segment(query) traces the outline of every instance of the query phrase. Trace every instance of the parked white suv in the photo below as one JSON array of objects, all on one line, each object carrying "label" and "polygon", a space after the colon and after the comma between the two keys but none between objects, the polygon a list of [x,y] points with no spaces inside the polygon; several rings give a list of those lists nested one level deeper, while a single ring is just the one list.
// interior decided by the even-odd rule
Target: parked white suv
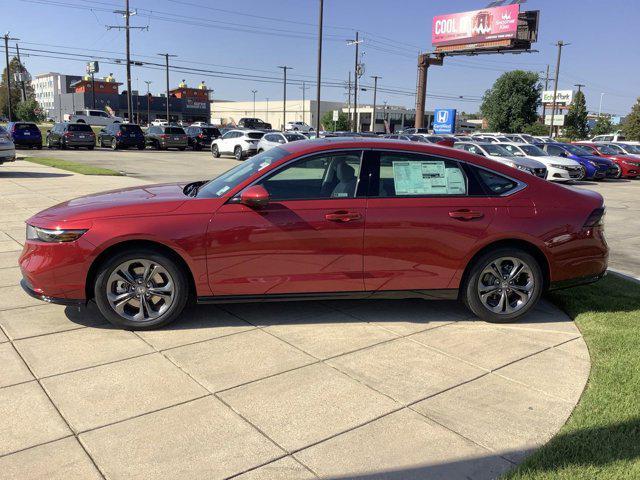
[{"label": "parked white suv", "polygon": [[308,140],[307,137],[297,132],[267,132],[258,143],[257,153],[268,150],[277,146],[295,141],[299,141]]},{"label": "parked white suv", "polygon": [[219,158],[221,154],[232,154],[238,161],[248,156],[256,153],[259,141],[265,135],[265,131],[255,130],[243,130],[235,129],[227,132],[221,137],[214,140],[211,145],[211,153],[215,158]]},{"label": "parked white suv", "polygon": [[121,117],[113,116],[102,110],[85,109],[85,110],[75,112],[74,114],[69,115],[65,115],[65,119],[70,123],[82,123],[94,126],[107,126],[116,123],[123,123],[123,119]]},{"label": "parked white suv", "polygon": [[288,122],[285,126],[285,130],[288,131],[296,131],[304,133],[308,133],[314,131],[314,128],[304,122],[300,121],[295,121],[291,122]]}]

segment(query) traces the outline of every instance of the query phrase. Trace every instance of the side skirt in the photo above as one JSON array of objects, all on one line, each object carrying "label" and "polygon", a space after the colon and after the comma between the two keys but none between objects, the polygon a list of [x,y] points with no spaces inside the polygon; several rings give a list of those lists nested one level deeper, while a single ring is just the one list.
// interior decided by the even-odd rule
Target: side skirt
[{"label": "side skirt", "polygon": [[315,300],[338,300],[343,299],[347,300],[364,299],[407,299],[416,298],[428,300],[456,300],[458,297],[458,289],[438,289],[436,290],[411,290],[389,291],[359,292],[332,292],[288,294],[243,295],[209,296],[197,298],[197,303],[202,304],[244,303],[265,302],[294,301]]}]

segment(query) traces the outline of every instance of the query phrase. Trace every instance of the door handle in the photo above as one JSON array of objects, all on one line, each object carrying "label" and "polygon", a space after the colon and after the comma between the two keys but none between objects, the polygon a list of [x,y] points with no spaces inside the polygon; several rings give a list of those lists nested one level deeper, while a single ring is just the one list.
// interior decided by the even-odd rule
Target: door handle
[{"label": "door handle", "polygon": [[355,220],[358,220],[362,218],[361,214],[356,212],[342,211],[337,211],[335,212],[329,213],[325,215],[325,219],[329,221],[340,222],[347,222]]},{"label": "door handle", "polygon": [[448,215],[452,218],[460,220],[469,220],[482,218],[484,215],[482,212],[465,209],[450,211]]}]

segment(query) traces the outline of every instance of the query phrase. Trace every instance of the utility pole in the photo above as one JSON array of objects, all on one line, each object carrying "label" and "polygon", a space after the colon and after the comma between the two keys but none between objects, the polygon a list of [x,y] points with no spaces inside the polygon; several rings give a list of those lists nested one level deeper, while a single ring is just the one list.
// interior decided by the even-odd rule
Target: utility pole
[{"label": "utility pole", "polygon": [[283,111],[282,128],[283,132],[285,130],[286,122],[286,98],[287,76],[287,70],[291,69],[294,67],[290,67],[285,65],[286,66],[279,66],[277,67],[283,70]]},{"label": "utility pole", "polygon": [[145,81],[145,82],[147,86],[147,125],[151,124],[150,123],[150,84],[153,82],[151,81]]},{"label": "utility pole", "polygon": [[3,37],[4,38],[5,52],[6,65],[7,75],[7,95],[8,117],[9,121],[13,120],[12,116],[11,93],[11,77],[9,57],[9,48],[8,44],[9,40],[20,40],[16,38],[9,37],[8,31]]},{"label": "utility pole", "polygon": [[598,114],[598,119],[601,116],[603,100],[605,94],[604,92],[600,94],[600,100]]},{"label": "utility pole", "polygon": [[352,131],[353,129],[353,124],[351,106],[351,73],[349,70],[348,83],[348,118],[349,130]]},{"label": "utility pole", "polygon": [[578,93],[582,92],[581,91],[581,88],[585,87],[587,85],[583,84],[575,84],[574,86],[578,87]]},{"label": "utility pole", "polygon": [[265,122],[268,123],[269,105],[269,99],[267,96],[266,101],[266,107]]},{"label": "utility pole", "polygon": [[375,132],[376,115],[376,111],[377,89],[377,80],[382,77],[376,76],[371,76],[374,80],[374,84],[373,103],[372,117],[370,129],[371,132]]},{"label": "utility pole", "polygon": [[256,115],[256,96],[257,90],[252,90],[253,98],[253,116],[255,119]]},{"label": "utility pole", "polygon": [[[549,65],[548,63],[546,67],[545,84],[544,91],[548,91],[549,71]],[[546,105],[543,101],[542,108],[543,108],[542,113],[542,120],[543,124],[546,117]]]},{"label": "utility pole", "polygon": [[316,135],[318,139],[321,126],[320,112],[321,92],[321,78],[322,56],[323,27],[323,0],[319,0],[319,11],[318,34],[318,50],[317,73],[316,111]]},{"label": "utility pole", "polygon": [[306,89],[308,88],[305,81],[302,82],[302,87],[299,88],[302,90],[302,121],[306,123],[305,116],[305,104],[306,100],[305,95]]},{"label": "utility pole", "polygon": [[556,107],[556,100],[558,85],[559,74],[561,58],[562,48],[570,44],[564,42],[561,40],[556,43],[558,49],[557,62],[556,66],[555,75],[554,92],[553,97],[550,127],[550,132],[549,134],[550,138],[553,138],[554,126],[554,119]]},{"label": "utility pole", "polygon": [[354,93],[353,97],[354,111],[354,124],[355,128],[352,130],[358,133],[359,129],[358,113],[357,102],[358,82],[359,72],[359,44],[362,43],[359,39],[359,32],[356,31],[355,40],[353,41],[349,41],[346,45],[355,45],[355,56],[354,71],[355,75],[354,82]]},{"label": "utility pole", "polygon": [[27,100],[25,84],[24,73],[24,69],[22,65],[20,56],[19,47],[18,43],[16,41],[16,54],[18,62],[20,66],[20,70],[19,75],[21,87],[21,96],[23,103]]},{"label": "utility pole", "polygon": [[166,57],[165,58],[166,80],[166,119],[169,124],[169,117],[170,113],[169,102],[170,89],[169,82],[169,58],[178,56],[176,55],[172,55],[168,53],[159,53],[158,55]]},{"label": "utility pole", "polygon": [[424,128],[424,118],[426,102],[426,95],[427,81],[428,67],[432,65],[439,66],[443,65],[443,56],[431,57],[430,53],[426,53],[418,55],[418,78],[416,100],[416,110],[414,126],[416,128]]}]

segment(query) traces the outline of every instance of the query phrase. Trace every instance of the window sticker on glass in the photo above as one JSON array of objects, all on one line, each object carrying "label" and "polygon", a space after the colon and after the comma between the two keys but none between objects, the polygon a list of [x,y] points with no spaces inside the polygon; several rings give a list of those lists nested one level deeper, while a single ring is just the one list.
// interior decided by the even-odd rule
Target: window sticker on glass
[{"label": "window sticker on glass", "polygon": [[258,172],[259,171],[267,167],[272,163],[268,161],[265,161],[259,164]]},{"label": "window sticker on glass", "polygon": [[217,191],[216,194],[218,196],[220,196],[230,189],[230,187],[228,186],[224,186],[224,187]]},{"label": "window sticker on glass", "polygon": [[395,189],[396,195],[422,195],[446,193],[446,185],[445,167],[443,161],[425,161],[421,162],[411,161],[393,161],[392,163]]}]

